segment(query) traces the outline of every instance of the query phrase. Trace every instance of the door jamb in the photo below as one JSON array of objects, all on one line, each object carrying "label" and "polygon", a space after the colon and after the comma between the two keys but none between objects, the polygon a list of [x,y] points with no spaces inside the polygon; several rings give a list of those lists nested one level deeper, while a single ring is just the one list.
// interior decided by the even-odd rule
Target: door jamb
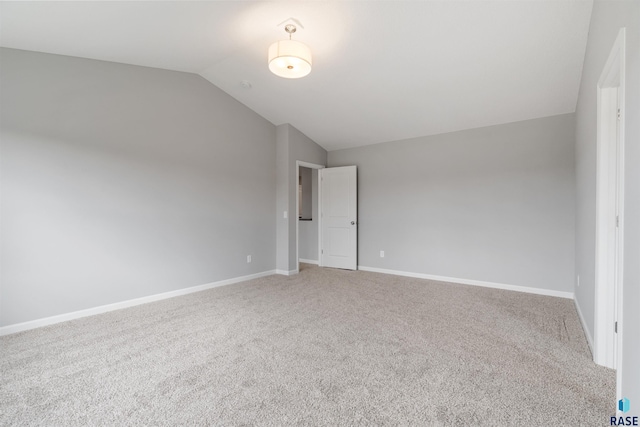
[{"label": "door jamb", "polygon": [[[617,368],[617,394],[620,398],[623,335],[622,312],[623,267],[624,203],[624,138],[625,52],[625,28],[621,28],[604,67],[597,86],[597,130],[596,183],[596,239],[594,337],[594,363]],[[615,233],[616,229],[610,225],[617,220],[618,224],[618,240],[612,244],[611,232]],[[608,255],[617,249],[617,258],[613,265],[609,264]],[[611,176],[614,171],[610,161],[616,161],[617,177]],[[608,285],[613,277],[618,286],[613,289]],[[611,203],[613,199],[616,204],[616,212],[612,214]],[[617,135],[617,151],[615,147],[616,140],[611,135],[616,135],[616,125],[618,130]],[[611,104],[617,92],[617,106]],[[618,322],[617,335],[614,331],[614,321]],[[616,108],[619,108],[619,118],[616,120]],[[612,184],[613,177],[617,185]],[[611,159],[612,154],[616,160]]]}]

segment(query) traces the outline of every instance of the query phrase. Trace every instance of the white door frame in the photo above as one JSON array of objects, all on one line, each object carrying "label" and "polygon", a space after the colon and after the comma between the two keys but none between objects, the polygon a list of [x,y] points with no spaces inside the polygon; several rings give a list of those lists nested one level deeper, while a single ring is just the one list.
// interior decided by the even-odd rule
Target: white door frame
[{"label": "white door frame", "polygon": [[[622,320],[623,261],[624,191],[624,155],[625,29],[621,28],[604,67],[597,86],[597,115],[596,200],[596,243],[594,353],[594,361],[598,364],[617,369],[618,396],[620,396],[623,325]],[[617,333],[614,331],[617,320]]]},{"label": "white door frame", "polygon": [[[323,165],[315,164],[297,160],[296,163],[296,176],[295,180],[296,184],[296,204],[295,202],[296,209],[295,213],[296,223],[296,264],[295,273],[299,273],[299,217],[298,213],[299,199],[299,192],[297,187],[300,174],[299,167],[304,167],[312,169],[322,169],[326,167]],[[320,215],[317,215],[318,223],[318,258],[319,264],[321,259],[320,254],[320,247],[321,243],[320,238],[321,230]],[[321,212],[320,184],[320,180],[318,175],[318,190],[315,196],[316,200],[316,206],[318,206],[317,212]]]}]

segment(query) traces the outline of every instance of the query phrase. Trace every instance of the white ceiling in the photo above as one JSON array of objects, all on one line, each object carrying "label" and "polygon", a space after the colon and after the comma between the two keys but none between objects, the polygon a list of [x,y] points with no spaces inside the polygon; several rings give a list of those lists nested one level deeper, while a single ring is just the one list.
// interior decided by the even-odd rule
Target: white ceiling
[{"label": "white ceiling", "polygon": [[[276,125],[290,123],[328,150],[344,148],[561,114],[575,111],[592,5],[590,0],[485,0],[448,1],[308,1],[280,2],[230,1],[196,2],[0,2],[0,46],[198,73]],[[303,24],[293,38],[309,45],[313,53],[313,71],[304,79],[286,80],[269,73],[266,62],[268,45],[286,36],[281,23],[292,17]],[[240,85],[243,80],[251,82],[251,90]]]}]

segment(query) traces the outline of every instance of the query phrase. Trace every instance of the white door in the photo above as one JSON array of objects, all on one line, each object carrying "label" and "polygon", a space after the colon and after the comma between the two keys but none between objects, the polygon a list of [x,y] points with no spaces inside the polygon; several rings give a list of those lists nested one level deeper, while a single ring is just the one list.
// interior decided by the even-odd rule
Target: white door
[{"label": "white door", "polygon": [[327,168],[319,170],[320,177],[321,207],[321,245],[320,262],[321,266],[353,270],[357,270],[357,166],[347,166],[345,167]]}]

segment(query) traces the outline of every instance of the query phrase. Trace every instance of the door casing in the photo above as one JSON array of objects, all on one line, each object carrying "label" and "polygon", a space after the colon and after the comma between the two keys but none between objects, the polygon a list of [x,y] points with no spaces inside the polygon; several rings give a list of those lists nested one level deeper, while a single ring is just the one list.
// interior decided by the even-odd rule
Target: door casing
[{"label": "door casing", "polygon": [[[594,346],[593,351],[594,363],[617,369],[617,394],[620,399],[623,333],[624,329],[622,313],[624,226],[624,156],[625,33],[625,29],[621,28],[597,84],[597,134],[596,175],[596,228],[594,334]],[[617,321],[617,334],[614,330]]]}]

